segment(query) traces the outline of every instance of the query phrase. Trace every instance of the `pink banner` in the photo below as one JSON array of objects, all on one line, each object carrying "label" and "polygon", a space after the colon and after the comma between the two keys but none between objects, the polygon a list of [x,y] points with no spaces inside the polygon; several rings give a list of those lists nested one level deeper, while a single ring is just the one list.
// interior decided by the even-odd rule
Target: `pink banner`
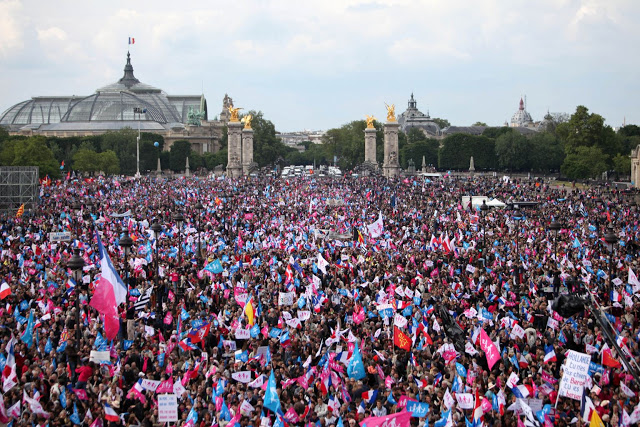
[{"label": "pink banner", "polygon": [[389,426],[402,427],[410,427],[411,412],[402,412],[380,417],[370,417],[366,418],[360,422],[360,425],[365,425],[368,427]]},{"label": "pink banner", "polygon": [[496,346],[491,340],[484,329],[481,329],[479,340],[481,349],[485,352],[485,355],[487,359],[487,363],[490,371],[500,357],[500,355]]}]

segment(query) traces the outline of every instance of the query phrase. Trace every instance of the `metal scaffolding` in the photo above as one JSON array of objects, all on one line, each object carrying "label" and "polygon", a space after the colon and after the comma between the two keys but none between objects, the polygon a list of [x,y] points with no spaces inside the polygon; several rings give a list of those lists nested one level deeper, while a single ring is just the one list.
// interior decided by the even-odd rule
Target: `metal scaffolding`
[{"label": "metal scaffolding", "polygon": [[15,167],[9,166],[0,167],[0,212],[10,215],[15,213],[23,203],[25,206],[25,210],[33,210],[37,207],[39,193],[38,186],[39,168],[31,166],[19,166]]}]

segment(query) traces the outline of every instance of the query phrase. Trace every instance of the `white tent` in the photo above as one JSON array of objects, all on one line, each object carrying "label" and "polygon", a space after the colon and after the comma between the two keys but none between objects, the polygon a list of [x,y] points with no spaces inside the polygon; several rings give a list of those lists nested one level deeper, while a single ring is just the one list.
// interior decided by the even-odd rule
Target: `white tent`
[{"label": "white tent", "polygon": [[499,207],[501,208],[506,206],[506,204],[502,202],[497,199],[491,199],[485,204],[490,207]]}]

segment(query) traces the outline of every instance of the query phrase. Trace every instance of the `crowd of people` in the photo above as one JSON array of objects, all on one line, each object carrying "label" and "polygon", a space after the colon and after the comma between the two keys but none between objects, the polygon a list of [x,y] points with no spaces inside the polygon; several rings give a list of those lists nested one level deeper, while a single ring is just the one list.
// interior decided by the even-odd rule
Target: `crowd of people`
[{"label": "crowd of people", "polygon": [[[112,425],[141,426],[365,426],[424,426],[609,425],[632,425],[639,420],[637,369],[640,331],[638,265],[638,213],[635,193],[608,187],[564,188],[543,180],[513,180],[479,176],[387,179],[372,177],[317,180],[311,176],[297,179],[257,178],[236,180],[208,178],[171,179],[104,177],[63,181],[42,187],[38,206],[18,217],[13,213],[1,219],[0,365],[3,375],[0,423],[13,426]],[[109,300],[96,290],[125,285],[125,301],[115,307],[118,319],[115,326],[98,307]],[[569,360],[571,354],[589,355],[589,374],[581,378]],[[564,294],[566,302],[582,304],[571,317],[551,301]],[[462,196],[484,196],[504,202],[487,208]],[[75,252],[84,260],[80,275],[69,266]],[[176,396],[177,421],[164,421],[173,410]],[[69,233],[70,239],[50,239],[52,233]],[[130,251],[121,244],[128,235],[134,241]],[[110,263],[119,277],[108,276]]]}]

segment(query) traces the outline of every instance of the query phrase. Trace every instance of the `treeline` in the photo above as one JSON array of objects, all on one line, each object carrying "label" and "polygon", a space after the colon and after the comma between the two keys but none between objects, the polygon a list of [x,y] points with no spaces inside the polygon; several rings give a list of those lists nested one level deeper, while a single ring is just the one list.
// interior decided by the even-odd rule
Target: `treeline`
[{"label": "treeline", "polygon": [[[419,169],[424,156],[426,164],[442,170],[468,170],[473,155],[475,170],[485,170],[547,173],[560,172],[567,178],[575,179],[594,178],[606,171],[613,171],[622,176],[630,175],[630,150],[640,144],[640,127],[628,124],[616,133],[610,126],[605,125],[602,116],[588,112],[587,107],[579,106],[571,117],[545,117],[545,129],[538,132],[531,132],[524,135],[515,129],[507,127],[485,129],[482,135],[452,134],[440,140],[427,137],[421,130],[413,128],[406,133],[399,132],[399,161],[405,169],[411,159]],[[288,160],[295,164],[332,163],[335,155],[339,166],[348,171],[364,161],[364,131],[366,124],[364,120],[350,122],[342,127],[328,130],[322,144],[304,143],[308,148],[305,152],[289,154]],[[383,164],[383,124],[376,122],[377,162]]]},{"label": "treeline", "polygon": [[[129,128],[93,136],[65,137],[66,138],[38,136],[29,137],[9,135],[5,129],[0,126],[0,166],[38,166],[41,177],[59,178],[73,170],[77,172],[134,175],[136,171],[136,141],[139,131]],[[220,165],[225,169],[227,161],[227,137],[225,128],[222,140],[222,148],[219,152],[201,155],[191,149],[190,143],[185,140],[176,140],[168,151],[163,151],[165,143],[162,135],[151,133],[142,133],[140,143],[140,171],[143,173],[156,170],[159,157],[162,170],[169,169],[176,172],[184,171],[187,156],[192,172],[201,168],[212,170]],[[276,163],[280,155],[284,159],[288,153],[296,150],[286,146],[276,137],[275,126],[268,120],[264,119],[262,112],[249,111],[253,116],[252,125],[254,132],[254,158],[260,167]]]}]

